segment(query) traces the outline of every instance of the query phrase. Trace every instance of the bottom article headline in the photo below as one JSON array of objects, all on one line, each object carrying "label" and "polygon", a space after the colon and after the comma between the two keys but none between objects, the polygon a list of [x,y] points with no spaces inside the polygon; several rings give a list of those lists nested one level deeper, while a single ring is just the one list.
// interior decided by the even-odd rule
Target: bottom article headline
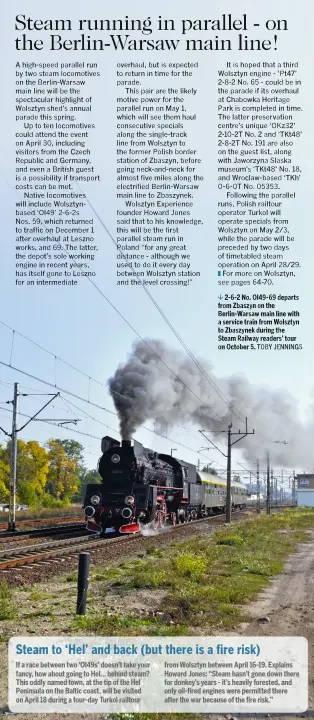
[{"label": "bottom article headline", "polygon": [[81,637],[14,637],[9,642],[9,708],[13,713],[128,712],[174,712],[207,713],[215,712],[260,713],[305,712],[308,707],[308,648],[306,639],[299,637],[155,637]]}]

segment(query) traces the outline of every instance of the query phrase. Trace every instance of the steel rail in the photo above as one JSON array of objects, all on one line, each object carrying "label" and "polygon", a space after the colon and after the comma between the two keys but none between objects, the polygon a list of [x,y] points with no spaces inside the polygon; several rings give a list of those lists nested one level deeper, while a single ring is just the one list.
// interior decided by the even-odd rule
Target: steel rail
[{"label": "steel rail", "polygon": [[[150,536],[146,536],[138,533],[127,536],[121,536],[112,538],[89,536],[83,540],[82,537],[76,538],[71,538],[67,540],[53,541],[41,544],[39,549],[38,545],[28,546],[0,551],[0,571],[8,569],[47,561],[50,558],[56,558],[86,550],[93,552],[101,547],[112,546],[119,543],[128,544],[132,543],[137,540],[152,540],[170,533],[178,533],[183,532],[189,527],[199,524],[209,524],[222,523],[224,519],[224,513],[219,514],[191,521],[191,522],[178,524],[174,526],[166,526],[163,531]],[[244,516],[249,513],[251,514],[256,512],[255,508],[247,507],[241,510],[237,510],[233,511],[232,516],[235,520]],[[280,510],[280,505],[275,507]],[[281,507],[290,507],[286,505]]]}]

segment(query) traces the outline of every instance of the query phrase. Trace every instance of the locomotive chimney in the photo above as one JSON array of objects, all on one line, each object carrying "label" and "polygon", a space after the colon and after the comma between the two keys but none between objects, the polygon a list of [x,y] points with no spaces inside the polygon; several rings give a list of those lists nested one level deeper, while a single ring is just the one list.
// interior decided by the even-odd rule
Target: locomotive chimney
[{"label": "locomotive chimney", "polygon": [[131,447],[131,440],[122,440],[122,447]]}]

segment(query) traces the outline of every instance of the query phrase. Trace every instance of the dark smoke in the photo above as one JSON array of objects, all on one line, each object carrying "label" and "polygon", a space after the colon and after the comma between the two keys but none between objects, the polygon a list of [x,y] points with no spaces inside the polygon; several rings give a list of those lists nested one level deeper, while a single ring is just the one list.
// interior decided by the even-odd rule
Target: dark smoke
[{"label": "dark smoke", "polygon": [[[285,389],[276,390],[251,385],[243,374],[239,374],[217,379],[208,363],[203,360],[197,360],[211,380],[225,397],[227,402],[220,397],[196,365],[188,356],[169,348],[160,340],[149,339],[145,342],[136,342],[126,363],[119,366],[114,376],[109,381],[109,387],[120,421],[120,431],[123,439],[130,439],[145,422],[152,421],[156,430],[163,433],[176,425],[189,425],[207,432],[223,430],[232,422],[234,431],[244,430],[247,415],[250,432],[254,428],[256,433],[239,442],[236,447],[242,449],[247,461],[255,462],[257,457],[264,459],[266,450],[270,450],[273,464],[291,468],[296,467],[312,470],[313,464],[314,414],[306,425],[298,419],[298,403]],[[219,442],[222,450],[227,436],[216,432],[212,438],[215,443]],[[288,445],[276,444],[275,441],[287,441]]]}]

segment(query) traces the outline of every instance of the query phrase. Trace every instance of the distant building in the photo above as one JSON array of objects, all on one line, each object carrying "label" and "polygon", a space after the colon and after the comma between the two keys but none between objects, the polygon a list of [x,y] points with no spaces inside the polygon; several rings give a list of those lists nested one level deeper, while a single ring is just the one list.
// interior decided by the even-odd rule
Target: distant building
[{"label": "distant building", "polygon": [[314,507],[314,473],[304,473],[296,475],[296,501],[298,506],[303,507]]},{"label": "distant building", "polygon": [[297,488],[301,490],[304,489],[314,489],[314,474],[312,473],[302,473],[304,474],[300,474],[296,475],[297,487]]}]

